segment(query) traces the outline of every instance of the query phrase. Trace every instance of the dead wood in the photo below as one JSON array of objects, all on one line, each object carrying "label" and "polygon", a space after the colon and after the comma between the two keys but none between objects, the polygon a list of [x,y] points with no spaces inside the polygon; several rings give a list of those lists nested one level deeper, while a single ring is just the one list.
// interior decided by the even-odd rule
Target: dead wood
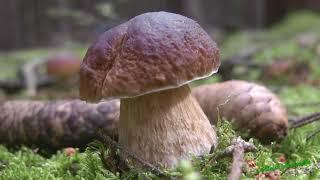
[{"label": "dead wood", "polygon": [[245,141],[240,137],[239,137],[233,140],[231,145],[227,147],[224,151],[213,157],[209,162],[217,161],[218,160],[226,157],[230,157],[232,156],[234,151],[235,151],[236,146],[241,145],[242,148],[243,146],[244,152],[252,152],[257,150],[257,149],[254,144]]},{"label": "dead wood", "polygon": [[244,149],[240,145],[236,145],[233,152],[233,160],[231,168],[231,171],[228,177],[228,180],[236,180],[240,179],[242,172],[242,168],[244,164]]},{"label": "dead wood", "polygon": [[232,145],[227,148],[226,149],[224,154],[226,155],[232,153],[233,159],[232,166],[231,164],[231,169],[230,173],[228,177],[228,180],[236,180],[240,179],[242,173],[242,169],[244,164],[244,153],[248,151],[252,151],[257,149],[256,148],[253,144],[246,142],[239,137],[234,140],[233,139]]},{"label": "dead wood", "polygon": [[84,147],[88,143],[95,139],[99,139],[98,130],[102,131],[106,134],[115,138],[117,133],[117,125],[119,117],[119,100],[98,103],[100,104],[89,104],[79,100],[73,100],[71,101],[57,101],[53,102],[35,101],[14,101],[2,102],[0,105],[0,143],[11,145],[18,145],[22,144],[30,146],[34,145],[40,147],[54,149],[64,147]]},{"label": "dead wood", "polygon": [[210,158],[209,163],[213,163],[211,162],[216,161],[222,158],[229,157],[233,157],[233,161],[231,166],[230,171],[228,178],[228,180],[236,180],[240,179],[242,173],[242,169],[244,164],[244,154],[245,152],[249,152],[256,151],[257,149],[254,145],[254,144],[244,141],[239,135],[239,137],[233,140],[231,145],[226,148],[223,152],[215,156],[211,159]]},{"label": "dead wood", "polygon": [[290,121],[290,129],[297,128],[320,120],[320,112],[318,112],[308,115],[300,117],[297,118]]}]

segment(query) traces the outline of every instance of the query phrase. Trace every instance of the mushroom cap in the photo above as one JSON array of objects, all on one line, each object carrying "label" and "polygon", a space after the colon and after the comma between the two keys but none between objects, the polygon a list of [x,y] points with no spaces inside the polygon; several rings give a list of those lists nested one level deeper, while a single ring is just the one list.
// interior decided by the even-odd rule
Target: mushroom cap
[{"label": "mushroom cap", "polygon": [[220,53],[216,44],[197,22],[181,15],[165,12],[150,12],[135,17],[130,20],[103,33],[91,47],[87,51],[80,69],[80,97],[85,100],[96,101],[101,99],[124,98],[132,97],[167,89],[179,87],[192,81],[210,76],[218,70],[220,63]]},{"label": "mushroom cap", "polygon": [[58,78],[62,78],[69,77],[73,76],[78,73],[80,69],[81,59],[74,55],[74,54],[67,52],[63,52],[58,54],[50,56],[47,59],[46,67],[48,75]]}]

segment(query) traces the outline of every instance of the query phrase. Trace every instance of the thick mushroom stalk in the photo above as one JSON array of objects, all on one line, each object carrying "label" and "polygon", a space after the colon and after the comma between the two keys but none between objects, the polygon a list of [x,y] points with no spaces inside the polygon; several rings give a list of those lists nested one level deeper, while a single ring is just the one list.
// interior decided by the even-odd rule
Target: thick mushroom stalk
[{"label": "thick mushroom stalk", "polygon": [[180,159],[190,159],[190,155],[202,155],[208,153],[212,146],[217,146],[217,141],[216,134],[205,115],[198,104],[192,96],[188,84],[178,88],[161,91],[132,98],[121,99],[121,106],[119,130],[119,142],[125,146],[135,154],[153,164],[157,164],[163,167],[173,167]]}]

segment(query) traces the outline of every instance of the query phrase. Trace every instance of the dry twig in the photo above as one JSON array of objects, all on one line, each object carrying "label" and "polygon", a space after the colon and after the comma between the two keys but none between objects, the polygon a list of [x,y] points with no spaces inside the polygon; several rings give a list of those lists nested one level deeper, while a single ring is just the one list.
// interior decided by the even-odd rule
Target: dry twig
[{"label": "dry twig", "polygon": [[233,141],[231,146],[227,147],[223,154],[228,155],[232,153],[233,157],[233,163],[232,161],[231,171],[228,177],[228,180],[236,180],[240,179],[242,172],[242,168],[244,164],[244,153],[249,151],[253,151],[256,150],[256,147],[252,144],[245,141],[240,137],[239,137],[234,140]]},{"label": "dry twig", "polygon": [[240,137],[237,138],[233,140],[231,145],[227,147],[224,151],[211,159],[210,159],[209,163],[225,157],[229,157],[233,156],[233,162],[231,167],[231,171],[228,178],[229,180],[240,179],[241,173],[242,173],[242,169],[244,162],[243,158],[245,152],[249,152],[256,151],[256,147],[251,143],[245,141]]},{"label": "dry twig", "polygon": [[318,113],[314,113],[306,116],[300,117],[290,121],[290,129],[297,128],[307,124],[314,123],[312,122],[319,121],[320,119],[320,112],[316,112]]},{"label": "dry twig", "polygon": [[226,148],[217,158],[218,159],[226,157],[230,157],[233,153],[235,149],[236,146],[240,144],[241,146],[242,148],[243,146],[244,152],[251,152],[256,150],[256,147],[251,143],[247,142],[241,139],[243,138],[239,137],[237,139],[233,140],[232,145]]},{"label": "dry twig", "polygon": [[244,151],[243,147],[239,144],[234,147],[233,156],[233,160],[231,168],[231,171],[228,177],[228,180],[236,180],[240,179],[242,173],[242,169],[244,162]]}]

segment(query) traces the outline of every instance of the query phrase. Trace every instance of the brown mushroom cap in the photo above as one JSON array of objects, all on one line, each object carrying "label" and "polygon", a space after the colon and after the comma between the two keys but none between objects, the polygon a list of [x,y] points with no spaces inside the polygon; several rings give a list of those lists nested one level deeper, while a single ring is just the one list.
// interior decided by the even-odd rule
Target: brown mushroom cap
[{"label": "brown mushroom cap", "polygon": [[161,90],[179,87],[194,80],[204,78],[211,75],[216,72],[220,64],[218,47],[210,37],[200,26],[197,22],[181,15],[164,12],[152,12],[140,15],[122,24],[107,31],[99,37],[97,41],[89,48],[81,66],[80,75],[80,95],[82,99],[94,101],[104,98],[121,98],[137,96]]},{"label": "brown mushroom cap", "polygon": [[50,55],[47,59],[46,67],[48,75],[58,78],[62,78],[69,77],[73,76],[78,73],[80,69],[81,59],[74,55],[74,54],[68,52],[64,52],[62,53],[51,56]]}]

